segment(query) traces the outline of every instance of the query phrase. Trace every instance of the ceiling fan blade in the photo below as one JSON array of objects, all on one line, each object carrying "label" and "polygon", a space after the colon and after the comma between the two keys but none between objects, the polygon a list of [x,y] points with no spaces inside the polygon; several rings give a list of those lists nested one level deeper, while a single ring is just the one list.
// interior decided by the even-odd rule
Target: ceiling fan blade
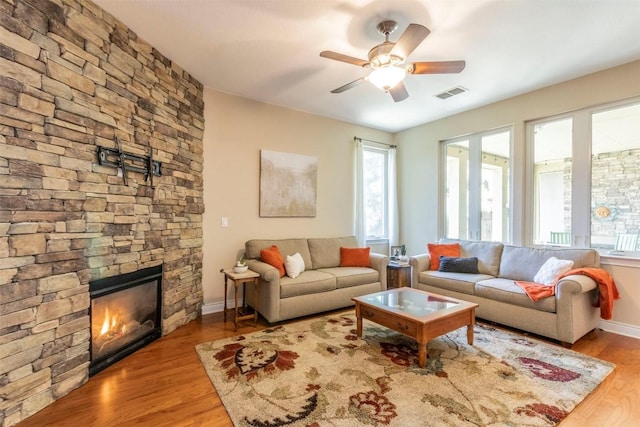
[{"label": "ceiling fan blade", "polygon": [[331,93],[341,93],[354,87],[358,85],[364,81],[366,79],[362,78],[353,81],[331,91]]},{"label": "ceiling fan blade", "polygon": [[465,68],[466,64],[465,60],[459,60],[457,61],[443,61],[421,62],[412,63],[408,72],[412,74],[436,74],[459,73]]},{"label": "ceiling fan blade", "polygon": [[339,61],[347,63],[364,67],[370,64],[369,62],[364,60],[353,57],[335,52],[331,51],[323,51],[319,54],[322,57]]},{"label": "ceiling fan blade", "polygon": [[399,56],[406,59],[417,47],[430,33],[429,29],[421,25],[412,23],[407,28],[396,43],[389,54]]},{"label": "ceiling fan blade", "polygon": [[403,82],[401,82],[389,90],[389,92],[395,102],[399,102],[407,98],[408,98],[409,95],[405,86]]}]

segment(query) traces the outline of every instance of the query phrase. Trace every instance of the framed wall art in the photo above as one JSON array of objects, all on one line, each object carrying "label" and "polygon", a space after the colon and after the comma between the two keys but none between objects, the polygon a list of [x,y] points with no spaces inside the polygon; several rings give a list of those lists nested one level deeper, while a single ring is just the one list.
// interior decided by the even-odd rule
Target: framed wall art
[{"label": "framed wall art", "polygon": [[394,259],[395,260],[399,259],[399,258],[401,254],[402,246],[391,246],[390,249],[390,259]]},{"label": "framed wall art", "polygon": [[260,217],[316,217],[317,182],[317,169],[318,161],[317,157],[289,153],[261,150],[260,173]]}]

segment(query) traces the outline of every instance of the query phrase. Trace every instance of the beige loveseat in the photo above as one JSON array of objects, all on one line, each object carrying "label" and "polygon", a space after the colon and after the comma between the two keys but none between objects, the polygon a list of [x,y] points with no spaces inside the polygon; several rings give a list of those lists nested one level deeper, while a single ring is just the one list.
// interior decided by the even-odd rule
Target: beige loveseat
[{"label": "beige loveseat", "polygon": [[[371,267],[340,267],[340,247],[354,248],[359,246],[353,236],[338,238],[305,238],[274,240],[250,240],[245,243],[245,254],[250,269],[260,274],[258,311],[271,323],[353,305],[352,297],[378,292],[386,289],[386,269],[388,262],[388,256],[374,253],[370,254]],[[299,252],[304,260],[305,271],[297,277],[280,276],[276,268],[261,261],[260,250],[269,248],[273,245],[278,246],[283,258]],[[249,304],[255,308],[252,289],[247,288],[247,299]]]},{"label": "beige loveseat", "polygon": [[460,243],[460,257],[478,257],[478,274],[431,271],[429,254],[423,254],[412,257],[410,261],[412,268],[412,287],[477,303],[476,315],[480,318],[506,325],[571,344],[596,327],[599,322],[600,309],[592,307],[598,296],[598,288],[595,281],[585,275],[573,275],[565,277],[557,283],[556,295],[533,302],[514,281],[533,281],[535,275],[549,257],[574,261],[573,268],[586,267],[599,267],[599,253],[591,249],[554,249],[521,247],[492,242],[441,240],[441,243]]}]

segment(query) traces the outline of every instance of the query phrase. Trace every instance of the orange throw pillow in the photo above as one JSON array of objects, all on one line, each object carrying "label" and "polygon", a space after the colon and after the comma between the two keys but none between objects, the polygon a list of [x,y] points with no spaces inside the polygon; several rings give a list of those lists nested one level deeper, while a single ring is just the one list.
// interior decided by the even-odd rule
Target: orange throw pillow
[{"label": "orange throw pillow", "polygon": [[284,261],[279,249],[275,244],[269,248],[260,250],[260,254],[263,261],[278,269],[281,278],[285,275],[285,270]]},{"label": "orange throw pillow", "polygon": [[440,260],[440,255],[451,257],[460,257],[460,247],[459,243],[447,244],[436,244],[428,243],[427,247],[430,257],[430,270],[435,270],[436,272],[439,268]]},{"label": "orange throw pillow", "polygon": [[340,267],[370,267],[370,247],[362,248],[348,248],[340,247]]}]

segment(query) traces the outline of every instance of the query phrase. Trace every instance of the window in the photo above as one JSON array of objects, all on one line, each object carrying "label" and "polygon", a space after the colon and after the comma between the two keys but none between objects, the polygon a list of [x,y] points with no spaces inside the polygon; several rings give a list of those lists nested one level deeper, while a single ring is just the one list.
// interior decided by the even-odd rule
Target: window
[{"label": "window", "polygon": [[445,169],[444,220],[444,235],[449,238],[498,241],[510,241],[510,231],[509,196],[510,183],[511,129],[501,129],[496,131],[479,134],[444,142]]},{"label": "window", "polygon": [[354,187],[354,233],[359,244],[397,244],[398,235],[396,173],[396,147],[389,144],[372,141],[365,143],[362,139],[354,138],[355,144],[354,168],[355,172]]},{"label": "window", "polygon": [[532,176],[528,187],[535,196],[531,207],[532,217],[531,241],[535,244],[586,247],[592,247],[600,250],[605,254],[616,253],[640,257],[638,246],[640,231],[640,136],[640,103],[636,101],[580,110],[566,115],[528,123],[529,154],[532,159]]},{"label": "window", "polygon": [[469,140],[459,140],[461,141],[451,142],[445,145],[446,164],[445,207],[445,213],[444,217],[445,227],[445,236],[449,238],[466,238],[468,234],[468,223],[469,219],[468,204],[468,184],[469,166],[468,162],[469,152]]},{"label": "window", "polygon": [[547,121],[533,124],[534,192],[534,211],[533,240],[535,244],[569,245],[571,230],[571,193],[572,171],[572,130],[573,122],[572,118],[564,118],[559,120]]},{"label": "window", "polygon": [[640,256],[638,252],[638,236],[640,232],[640,103],[621,106],[595,112],[591,116],[591,150],[592,154],[591,165],[591,246],[618,253],[636,252],[635,256]]},{"label": "window", "polygon": [[365,211],[366,236],[367,240],[379,240],[388,238],[388,195],[387,189],[388,173],[388,151],[384,149],[380,149],[366,146],[363,149],[363,192]]}]

